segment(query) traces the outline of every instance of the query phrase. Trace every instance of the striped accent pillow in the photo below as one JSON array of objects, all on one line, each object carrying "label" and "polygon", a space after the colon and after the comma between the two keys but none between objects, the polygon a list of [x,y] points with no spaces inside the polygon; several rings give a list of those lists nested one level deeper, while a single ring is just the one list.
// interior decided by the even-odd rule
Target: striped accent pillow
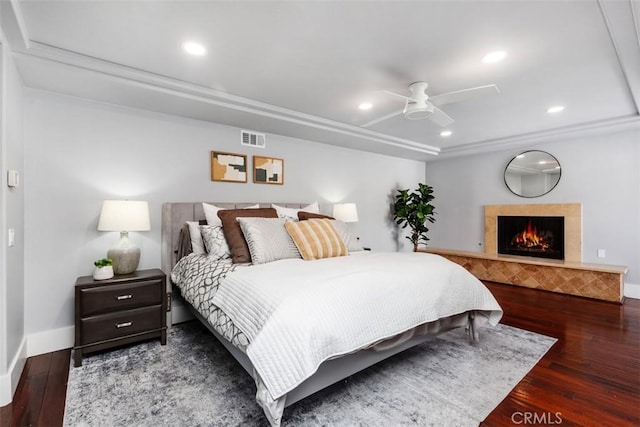
[{"label": "striped accent pillow", "polygon": [[325,258],[344,256],[348,254],[347,249],[331,221],[327,219],[312,219],[307,221],[295,222],[286,222],[285,227],[293,240],[304,260],[313,260]]}]

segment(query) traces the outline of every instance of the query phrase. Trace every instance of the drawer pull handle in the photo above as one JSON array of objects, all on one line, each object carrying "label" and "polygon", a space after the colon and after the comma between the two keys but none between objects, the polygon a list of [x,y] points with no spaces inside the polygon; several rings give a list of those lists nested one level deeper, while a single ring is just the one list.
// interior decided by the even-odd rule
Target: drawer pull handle
[{"label": "drawer pull handle", "polygon": [[132,325],[132,322],[130,321],[126,322],[116,324],[116,327],[119,328],[128,327]]},{"label": "drawer pull handle", "polygon": [[132,299],[132,295],[131,294],[127,294],[125,295],[120,295],[116,297],[118,301],[119,300],[123,300]]}]

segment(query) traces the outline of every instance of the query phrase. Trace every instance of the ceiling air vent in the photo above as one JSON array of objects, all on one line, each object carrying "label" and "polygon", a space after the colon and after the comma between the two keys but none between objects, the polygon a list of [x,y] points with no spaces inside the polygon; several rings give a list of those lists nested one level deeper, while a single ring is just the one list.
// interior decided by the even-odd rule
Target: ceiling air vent
[{"label": "ceiling air vent", "polygon": [[241,144],[243,145],[260,148],[265,148],[266,144],[266,138],[265,134],[247,131],[245,130],[241,130]]}]

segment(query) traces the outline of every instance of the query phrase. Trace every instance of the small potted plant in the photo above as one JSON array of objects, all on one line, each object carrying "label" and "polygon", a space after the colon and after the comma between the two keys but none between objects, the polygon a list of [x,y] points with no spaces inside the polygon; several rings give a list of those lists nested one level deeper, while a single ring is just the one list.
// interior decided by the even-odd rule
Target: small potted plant
[{"label": "small potted plant", "polygon": [[96,280],[104,280],[112,278],[114,275],[113,267],[113,263],[112,259],[108,258],[101,258],[101,259],[94,261],[95,269],[94,268],[93,278]]}]

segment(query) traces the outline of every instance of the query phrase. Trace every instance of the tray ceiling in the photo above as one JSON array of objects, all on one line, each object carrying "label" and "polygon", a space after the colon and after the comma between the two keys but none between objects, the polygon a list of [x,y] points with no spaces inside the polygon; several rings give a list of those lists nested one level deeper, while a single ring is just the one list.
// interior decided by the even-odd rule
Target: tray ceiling
[{"label": "tray ceiling", "polygon": [[[640,96],[640,44],[638,38],[638,2],[630,1],[539,2],[535,1],[417,2],[270,2],[108,1],[22,1],[3,2],[3,29],[11,45],[26,86],[129,106],[402,157],[421,159],[490,150],[587,128],[638,122],[638,100]],[[363,129],[362,124],[403,108],[404,100],[387,94],[383,90],[409,95],[408,84],[426,80],[431,95],[495,83],[501,94],[441,107],[454,119],[449,137],[439,136],[444,129],[428,120],[410,121],[400,115]],[[208,53],[199,57],[187,55],[180,46],[189,39],[204,44]],[[483,55],[496,50],[507,51],[506,59],[490,65],[482,62]],[[550,114],[545,111],[556,104],[566,107],[561,113]],[[361,102],[370,102],[373,108],[364,111],[357,108]]]}]

